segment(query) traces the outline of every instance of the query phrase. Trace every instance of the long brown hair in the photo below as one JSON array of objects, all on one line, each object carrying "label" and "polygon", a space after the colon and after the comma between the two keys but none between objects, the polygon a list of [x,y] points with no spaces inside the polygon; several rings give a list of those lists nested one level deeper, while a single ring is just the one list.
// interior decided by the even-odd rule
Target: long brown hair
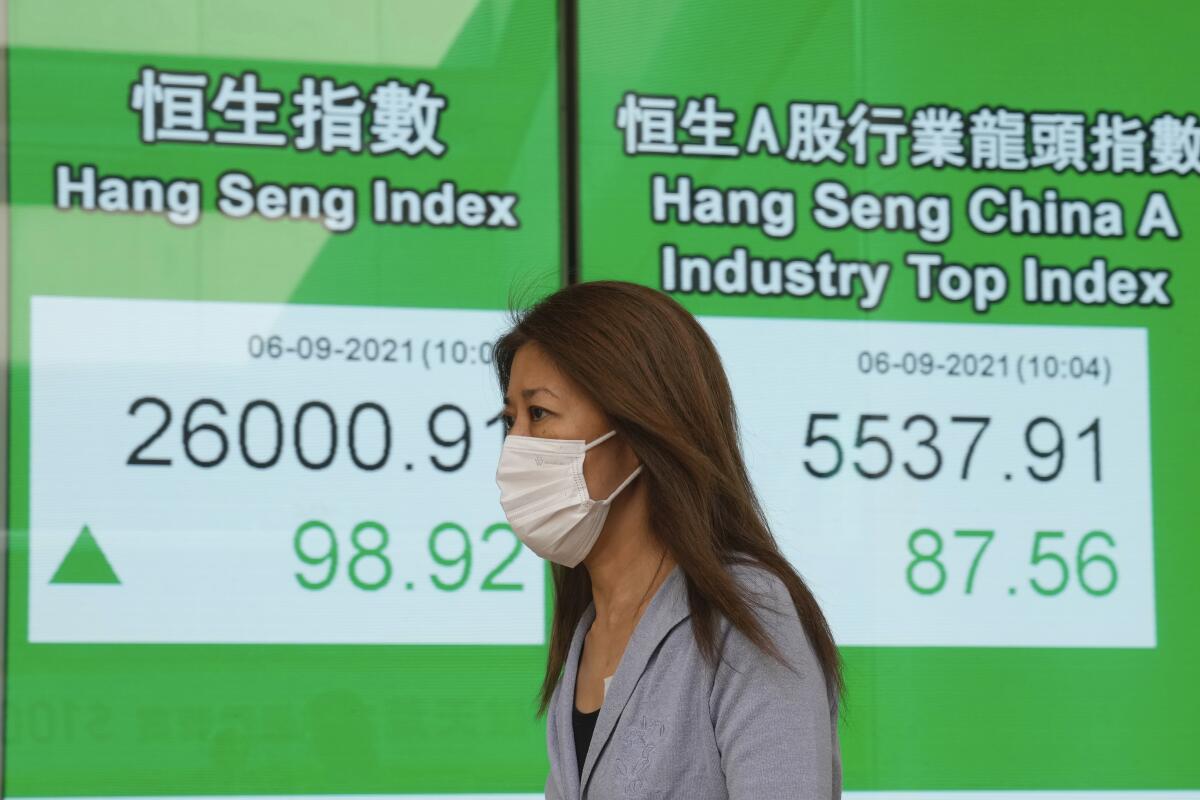
[{"label": "long brown hair", "polygon": [[[536,342],[565,374],[578,383],[606,411],[645,467],[642,477],[651,496],[649,528],[661,545],[673,556],[686,577],[693,632],[701,653],[713,665],[717,660],[716,615],[721,614],[761,649],[784,662],[776,646],[769,640],[725,564],[745,560],[765,567],[785,582],[833,694],[841,701],[844,693],[841,658],[826,620],[807,584],[782,554],[768,524],[745,467],[732,393],[717,350],[697,319],[670,296],[642,285],[621,281],[601,280],[568,285],[523,310],[510,308],[511,327],[495,343],[494,364],[502,393],[507,393],[514,353],[527,342]],[[544,716],[563,669],[574,631],[592,596],[587,569],[570,569],[556,563],[552,565],[555,601],[548,660],[536,716]]]}]

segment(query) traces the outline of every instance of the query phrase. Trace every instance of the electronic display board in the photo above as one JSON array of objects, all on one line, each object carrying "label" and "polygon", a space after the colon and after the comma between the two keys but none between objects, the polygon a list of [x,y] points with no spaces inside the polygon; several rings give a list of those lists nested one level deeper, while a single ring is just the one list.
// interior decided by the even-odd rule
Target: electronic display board
[{"label": "electronic display board", "polygon": [[703,319],[732,379],[751,475],[785,553],[815,591],[846,659],[848,694],[840,728],[846,790],[928,796],[1042,797],[1041,792],[1118,790],[1123,798],[1148,790],[1200,790],[1194,717],[1199,709],[1195,512],[1200,395],[1195,247],[1200,215],[1200,134],[1195,97],[1178,68],[1200,29],[1200,14],[1192,3],[846,3],[679,1],[668,6],[622,1],[579,5],[580,279],[628,279],[665,291]]},{"label": "electronic display board", "polygon": [[516,285],[532,298],[561,286],[557,14],[551,2],[430,4],[35,2],[8,3],[11,206],[11,484],[4,788],[8,796],[370,794],[459,796],[540,790],[547,768],[543,729],[533,702],[544,667],[551,597],[546,564],[522,546],[505,522],[493,479],[503,434],[490,351]]}]

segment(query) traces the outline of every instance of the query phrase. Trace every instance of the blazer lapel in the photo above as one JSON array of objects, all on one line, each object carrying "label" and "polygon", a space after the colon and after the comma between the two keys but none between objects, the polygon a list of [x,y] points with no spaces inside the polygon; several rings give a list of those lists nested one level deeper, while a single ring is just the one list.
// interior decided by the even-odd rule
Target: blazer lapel
[{"label": "blazer lapel", "polygon": [[[575,797],[579,797],[586,786],[598,757],[643,673],[651,656],[665,636],[679,623],[690,615],[687,596],[685,574],[677,563],[658,589],[631,636],[604,698],[585,760],[583,771]],[[560,741],[560,752],[574,754],[571,711],[574,706],[575,675],[583,638],[595,617],[595,607],[591,603],[581,620],[573,641],[567,669],[569,681],[564,686],[567,704],[559,704],[566,710],[559,718],[559,732],[565,730],[570,738],[565,745]],[[577,768],[570,773],[573,780],[579,771],[573,757],[568,759]]]}]

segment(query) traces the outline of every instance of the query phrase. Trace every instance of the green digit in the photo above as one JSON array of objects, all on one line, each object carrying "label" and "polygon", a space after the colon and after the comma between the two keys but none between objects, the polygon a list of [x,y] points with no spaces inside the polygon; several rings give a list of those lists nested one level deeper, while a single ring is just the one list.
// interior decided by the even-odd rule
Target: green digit
[{"label": "green digit", "polygon": [[1069,577],[1069,569],[1066,561],[1059,555],[1055,553],[1042,553],[1040,548],[1043,538],[1061,539],[1065,534],[1061,531],[1038,531],[1035,535],[1034,547],[1030,563],[1035,565],[1043,561],[1049,560],[1057,564],[1062,577],[1057,585],[1048,588],[1044,587],[1034,578],[1029,579],[1031,586],[1040,594],[1044,596],[1052,596],[1061,593],[1067,585]]},{"label": "green digit", "polygon": [[[382,550],[388,545],[388,534],[386,528],[374,521],[364,521],[355,526],[351,534],[351,542],[357,552],[351,559],[349,563],[349,572],[352,582],[361,589],[372,591],[378,590],[387,584],[392,574],[392,565]],[[360,579],[358,575],[358,565],[362,559],[372,559],[378,560],[382,566],[383,572],[382,577],[374,582],[367,582]],[[375,530],[379,535],[379,543],[373,547],[363,547],[360,535],[367,530]]]},{"label": "green digit", "polygon": [[[1117,568],[1114,562],[1105,555],[1096,554],[1083,559],[1083,551],[1088,542],[1094,537],[1101,538],[1114,548],[1115,542],[1112,536],[1102,530],[1093,530],[1083,537],[1078,546],[1076,563],[1078,576],[1081,584],[1085,591],[1093,596],[1103,596],[1109,594],[1115,587],[1117,583]],[[1085,569],[1094,562],[1098,562],[1108,568],[1110,579],[1104,587],[1097,589],[1093,589],[1086,580]]]},{"label": "green digit", "polygon": [[[914,556],[914,560],[910,562],[906,570],[906,575],[908,583],[913,590],[924,595],[929,595],[938,592],[944,586],[946,579],[946,569],[937,559],[942,550],[942,541],[937,532],[927,528],[915,530],[910,536],[908,542],[909,552]],[[934,565],[938,572],[938,580],[933,586],[925,587],[919,586],[914,579],[914,569],[922,563],[926,563]],[[916,548],[917,539],[932,537],[934,544],[934,550],[929,553],[921,553]]]},{"label": "green digit", "polygon": [[484,591],[519,591],[524,588],[522,583],[516,582],[501,583],[493,580],[496,576],[515,560],[520,553],[522,546],[520,541],[507,523],[497,522],[488,527],[483,534],[483,541],[487,542],[496,531],[507,531],[512,538],[513,547],[506,558],[502,561],[490,572],[486,576],[480,588]]},{"label": "green digit", "polygon": [[[471,565],[471,544],[466,530],[459,524],[449,521],[440,524],[432,530],[428,543],[428,549],[433,559],[438,563],[444,566],[452,566],[462,563],[463,569],[460,579],[452,583],[443,582],[437,574],[431,574],[432,581],[437,588],[446,591],[457,590],[466,584],[470,573]],[[445,558],[438,551],[436,544],[444,531],[456,531],[460,536],[462,543],[462,551],[458,556],[451,558]]]},{"label": "green digit", "polygon": [[[293,544],[296,555],[305,563],[311,565],[318,565],[324,562],[329,561],[328,572],[323,580],[317,581],[311,581],[299,572],[295,573],[296,579],[303,588],[314,591],[322,589],[331,583],[335,575],[338,558],[337,543],[333,530],[326,523],[316,520],[310,520],[298,527],[293,538]],[[318,529],[325,532],[328,543],[328,548],[323,556],[312,556],[306,553],[301,545],[305,532],[313,529]]]},{"label": "green digit", "polygon": [[969,570],[965,590],[965,594],[972,594],[973,582],[976,570],[985,550],[994,536],[994,531],[988,530],[956,530],[953,534],[957,537],[980,537],[984,539],[977,552],[973,560]]}]

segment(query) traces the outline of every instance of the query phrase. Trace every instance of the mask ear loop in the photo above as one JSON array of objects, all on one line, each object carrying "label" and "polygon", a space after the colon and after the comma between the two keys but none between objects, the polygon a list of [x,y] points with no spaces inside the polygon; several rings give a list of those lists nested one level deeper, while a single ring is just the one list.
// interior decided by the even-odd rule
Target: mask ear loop
[{"label": "mask ear loop", "polygon": [[616,429],[613,429],[590,442],[585,444],[584,450],[590,449],[590,448],[603,442],[617,433]]},{"label": "mask ear loop", "polygon": [[643,471],[644,465],[639,464],[635,470],[603,501],[606,504],[610,503],[620,491],[632,481],[639,474]]},{"label": "mask ear loop", "polygon": [[[610,503],[617,495],[622,490],[639,474],[643,471],[644,465],[639,464],[625,480],[603,501],[593,501],[605,504]],[[585,451],[615,435],[618,431],[614,429],[598,437],[591,442],[586,444],[584,448]]]}]

